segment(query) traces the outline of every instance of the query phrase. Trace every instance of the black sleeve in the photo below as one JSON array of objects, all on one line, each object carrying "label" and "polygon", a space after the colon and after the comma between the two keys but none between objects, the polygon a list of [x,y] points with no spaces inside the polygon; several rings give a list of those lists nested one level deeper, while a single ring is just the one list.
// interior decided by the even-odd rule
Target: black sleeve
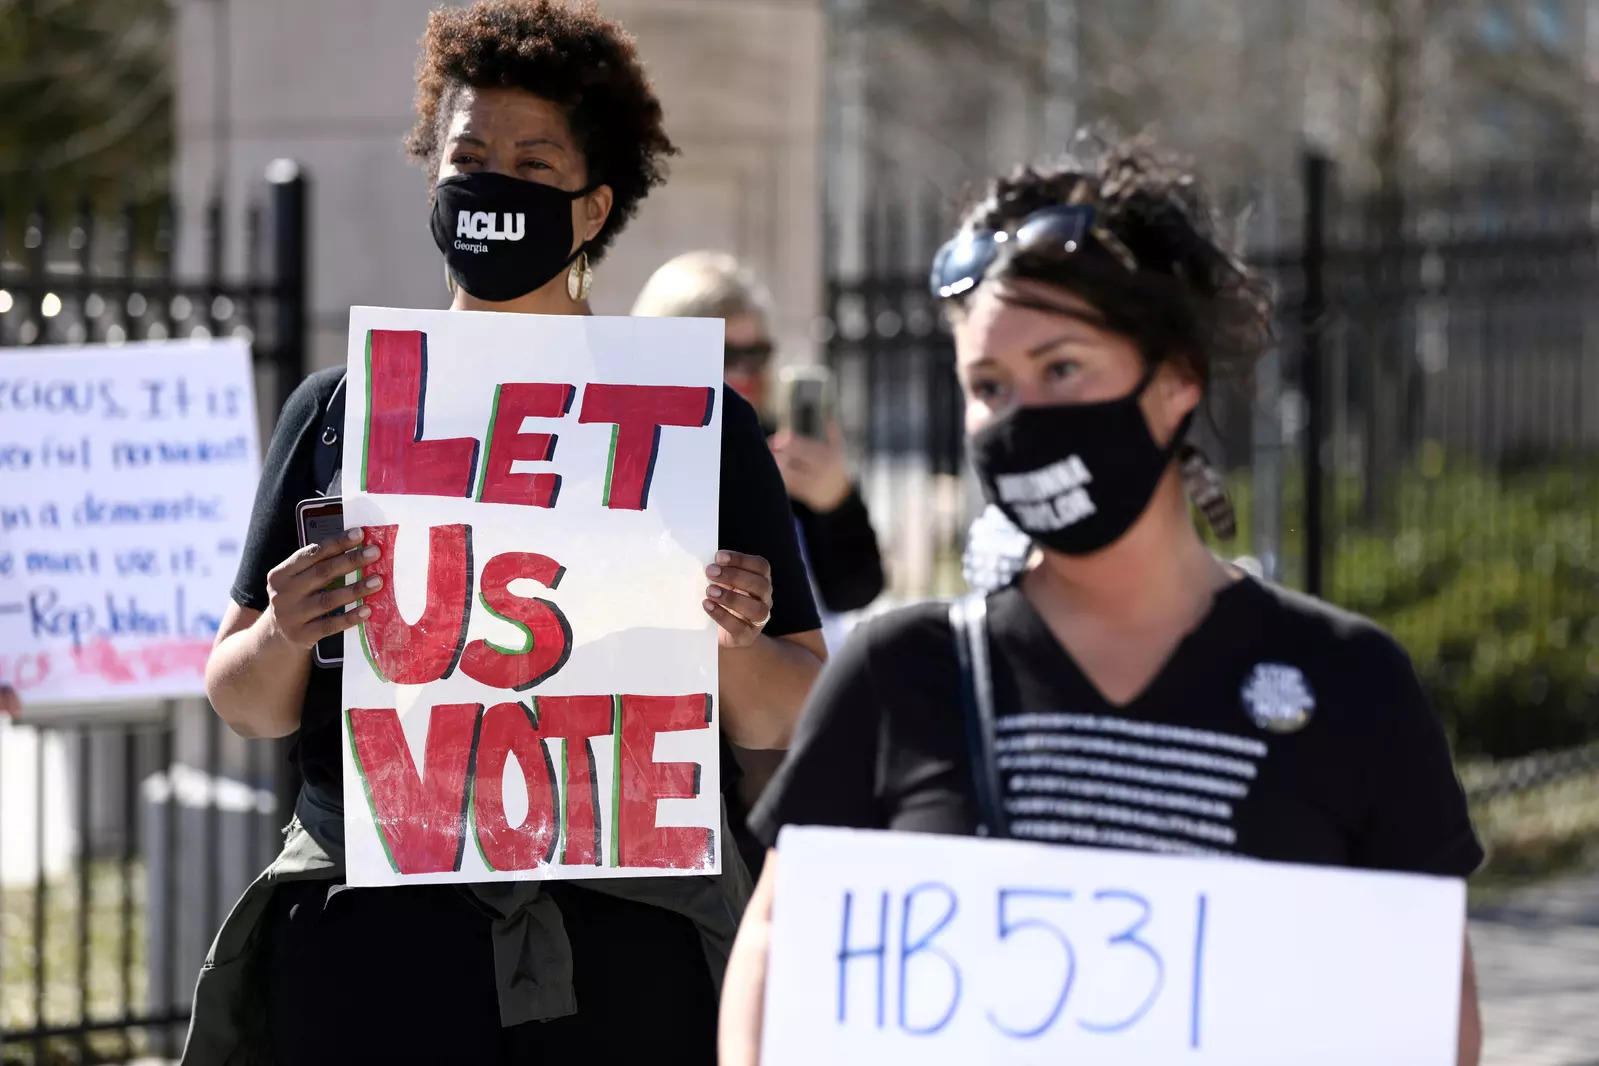
[{"label": "black sleeve", "polygon": [[268,606],[267,573],[300,547],[294,508],[300,501],[316,494],[312,469],[317,427],[343,367],[312,374],[295,389],[283,408],[267,450],[231,596],[238,605],[262,612]]},{"label": "black sleeve", "polygon": [[1375,634],[1362,645],[1360,673],[1378,697],[1373,709],[1383,717],[1377,728],[1386,734],[1382,742],[1370,746],[1368,810],[1363,831],[1355,841],[1355,863],[1368,868],[1459,877],[1471,875],[1485,856],[1471,825],[1465,795],[1455,774],[1445,733],[1404,651],[1386,635]]},{"label": "black sleeve", "polygon": [[723,386],[722,465],[719,507],[719,548],[764,557],[771,566],[773,589],[773,612],[763,632],[776,637],[819,629],[820,623],[799,548],[794,516],[778,469],[760,429],[753,407],[735,392]]},{"label": "black sleeve", "polygon": [[883,591],[884,573],[880,552],[865,504],[857,489],[852,489],[848,497],[834,510],[818,513],[797,500],[792,505],[805,541],[805,549],[822,603],[831,611],[842,612],[864,608]]},{"label": "black sleeve", "polygon": [[749,826],[767,847],[774,846],[779,830],[786,824],[879,828],[885,824],[878,788],[880,724],[888,709],[882,704],[872,670],[872,647],[881,618],[859,629],[836,655],[829,658],[806,704],[788,753],[750,817]]}]

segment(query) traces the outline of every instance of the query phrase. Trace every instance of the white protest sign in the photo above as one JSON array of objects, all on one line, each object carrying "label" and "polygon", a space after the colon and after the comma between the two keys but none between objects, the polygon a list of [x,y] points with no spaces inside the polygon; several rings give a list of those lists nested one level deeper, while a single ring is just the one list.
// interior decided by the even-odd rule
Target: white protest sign
[{"label": "white protest sign", "polygon": [[720,321],[417,311],[357,307],[351,313],[343,485],[345,521],[384,553],[364,574],[386,584],[364,601],[373,614],[346,636],[343,684],[347,870],[351,885],[711,873],[720,871],[716,629],[702,607],[718,526],[722,341]]},{"label": "white protest sign", "polygon": [[1462,953],[1465,884],[1457,880],[1228,859],[1192,858],[1003,841],[792,827],[782,832],[764,1023],[763,1066],[1014,1063],[1092,1062],[1098,1066],[1254,1066],[1344,1066],[1359,1062],[1454,1066]]},{"label": "white protest sign", "polygon": [[256,412],[248,348],[242,340],[0,350],[0,679],[18,687],[29,714],[46,704],[202,695],[204,664],[227,602],[252,506],[259,464]]}]

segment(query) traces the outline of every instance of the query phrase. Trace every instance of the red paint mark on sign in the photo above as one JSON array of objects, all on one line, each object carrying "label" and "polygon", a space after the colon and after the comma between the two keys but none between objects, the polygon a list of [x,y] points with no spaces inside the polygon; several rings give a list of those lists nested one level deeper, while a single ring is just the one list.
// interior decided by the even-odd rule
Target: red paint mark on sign
[{"label": "red paint mark on sign", "polygon": [[21,693],[40,687],[50,676],[53,670],[53,656],[48,650],[10,655],[0,654],[0,677]]},{"label": "red paint mark on sign", "polygon": [[69,684],[62,676],[97,680],[118,687],[133,688],[160,680],[202,678],[212,643],[204,638],[114,642],[103,638],[73,649],[52,649],[0,655],[0,678],[24,695],[44,688],[48,683]]}]

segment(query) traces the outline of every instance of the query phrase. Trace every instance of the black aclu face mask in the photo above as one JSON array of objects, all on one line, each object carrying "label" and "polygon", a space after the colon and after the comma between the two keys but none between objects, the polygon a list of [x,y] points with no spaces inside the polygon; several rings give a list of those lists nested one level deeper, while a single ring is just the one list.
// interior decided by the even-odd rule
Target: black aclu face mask
[{"label": "black aclu face mask", "polygon": [[570,204],[595,186],[574,192],[487,171],[453,175],[437,183],[431,221],[431,231],[455,283],[477,299],[493,302],[507,302],[540,288],[569,266],[583,250],[572,251],[573,230]]},{"label": "black aclu face mask", "polygon": [[970,443],[972,461],[987,500],[1001,509],[1014,524],[1046,548],[1070,555],[1090,554],[1109,546],[1125,534],[1147,507],[1159,481],[1182,442],[1192,416],[1185,417],[1168,445],[1162,449],[1152,436],[1138,401],[1155,374],[1152,367],[1129,395],[1107,402],[1018,407],[973,434]]}]

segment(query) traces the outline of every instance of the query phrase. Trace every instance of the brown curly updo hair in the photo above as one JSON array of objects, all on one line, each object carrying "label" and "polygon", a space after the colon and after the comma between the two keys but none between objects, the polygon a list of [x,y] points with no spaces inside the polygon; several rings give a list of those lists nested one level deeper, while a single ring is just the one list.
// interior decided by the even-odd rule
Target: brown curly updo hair
[{"label": "brown curly updo hair", "polygon": [[[1147,136],[1113,141],[1099,134],[1083,134],[1076,154],[1046,166],[1025,166],[992,181],[983,195],[963,213],[962,229],[1012,230],[1032,212],[1051,205],[1084,204],[1093,207],[1096,226],[1108,232],[1108,240],[1088,240],[1071,255],[1003,254],[988,273],[989,278],[1025,278],[1064,288],[1095,306],[1111,329],[1134,340],[1149,361],[1170,360],[1185,367],[1207,386],[1214,376],[1243,377],[1272,343],[1270,287],[1220,243],[1207,198],[1188,158],[1160,147]],[[971,292],[946,302],[952,314],[960,316]]]},{"label": "brown curly updo hair", "polygon": [[518,88],[561,106],[587,165],[589,184],[607,184],[613,192],[613,205],[604,227],[586,249],[596,262],[634,214],[648,191],[666,180],[666,158],[678,151],[663,129],[661,105],[647,77],[633,38],[614,22],[600,16],[590,2],[575,7],[551,0],[482,0],[466,8],[441,8],[430,13],[417,72],[416,122],[405,143],[408,154],[436,174],[455,94],[464,88]]}]

